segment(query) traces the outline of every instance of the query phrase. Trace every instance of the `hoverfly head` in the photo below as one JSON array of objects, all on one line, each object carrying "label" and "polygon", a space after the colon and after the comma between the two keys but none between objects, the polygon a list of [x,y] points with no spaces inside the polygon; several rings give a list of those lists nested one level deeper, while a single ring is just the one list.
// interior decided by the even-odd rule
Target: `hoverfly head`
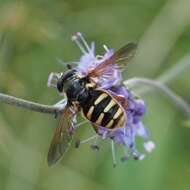
[{"label": "hoverfly head", "polygon": [[63,74],[61,76],[58,80],[57,83],[57,88],[60,93],[64,91],[64,92],[68,91],[66,90],[71,87],[78,79],[78,73],[75,69],[71,69],[73,70],[70,70]]}]

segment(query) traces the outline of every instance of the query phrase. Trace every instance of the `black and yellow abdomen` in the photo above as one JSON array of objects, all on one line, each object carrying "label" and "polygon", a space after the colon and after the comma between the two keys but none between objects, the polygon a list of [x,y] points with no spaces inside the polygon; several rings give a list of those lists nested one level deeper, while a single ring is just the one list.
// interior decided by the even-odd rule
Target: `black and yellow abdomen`
[{"label": "black and yellow abdomen", "polygon": [[84,115],[86,118],[97,126],[100,126],[112,129],[115,128],[120,127],[124,127],[124,123],[126,122],[126,115],[123,108],[121,106],[110,94],[105,91],[97,89],[94,89],[90,90],[89,95],[85,102],[81,105]]}]

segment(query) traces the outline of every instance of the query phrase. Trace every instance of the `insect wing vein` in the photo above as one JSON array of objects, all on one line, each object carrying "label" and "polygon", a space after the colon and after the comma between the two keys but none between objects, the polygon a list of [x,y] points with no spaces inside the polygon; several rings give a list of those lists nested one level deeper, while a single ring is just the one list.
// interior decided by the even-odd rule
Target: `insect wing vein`
[{"label": "insect wing vein", "polygon": [[106,60],[101,63],[96,67],[92,70],[89,71],[89,76],[94,77],[99,77],[104,74],[104,73],[109,65],[113,64],[117,64],[124,67],[134,56],[136,52],[137,46],[137,44],[135,43],[128,43],[117,51],[111,56]]},{"label": "insect wing vein", "polygon": [[72,141],[72,134],[70,130],[72,126],[72,123],[71,116],[68,110],[68,107],[66,107],[63,112],[58,116],[59,123],[58,121],[58,126],[56,129],[51,143],[48,154],[48,165],[51,166],[55,164],[56,162],[62,158],[64,154],[68,149]]}]

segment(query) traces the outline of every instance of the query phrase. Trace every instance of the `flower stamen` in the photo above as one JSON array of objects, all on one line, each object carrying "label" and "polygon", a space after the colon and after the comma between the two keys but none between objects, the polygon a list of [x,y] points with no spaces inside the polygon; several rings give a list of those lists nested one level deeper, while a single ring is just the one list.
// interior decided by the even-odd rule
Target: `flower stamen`
[{"label": "flower stamen", "polygon": [[83,46],[80,42],[77,35],[73,35],[72,37],[72,41],[74,41],[84,55],[85,54],[87,53]]},{"label": "flower stamen", "polygon": [[76,33],[76,34],[72,36],[72,40],[75,42],[82,52],[84,54],[90,53],[91,51],[91,50],[88,44],[81,33],[79,32]]},{"label": "flower stamen", "polygon": [[104,44],[103,47],[107,53],[108,52],[110,51],[108,47]]},{"label": "flower stamen", "polygon": [[77,36],[81,38],[80,39],[84,46],[87,50],[89,53],[91,50],[87,42],[84,38],[82,34],[79,32],[77,32]]},{"label": "flower stamen", "polygon": [[96,59],[102,59],[103,57],[104,56],[98,55],[97,54]]}]

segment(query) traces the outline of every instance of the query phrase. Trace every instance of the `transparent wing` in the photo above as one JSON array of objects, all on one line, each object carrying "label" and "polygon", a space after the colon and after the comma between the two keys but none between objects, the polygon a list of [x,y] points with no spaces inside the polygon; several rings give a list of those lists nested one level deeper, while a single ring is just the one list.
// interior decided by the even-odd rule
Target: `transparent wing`
[{"label": "transparent wing", "polygon": [[136,52],[137,46],[137,44],[135,43],[128,43],[113,54],[114,63],[118,64],[122,66],[122,65],[124,66],[129,63],[129,62],[134,56]]},{"label": "transparent wing", "polygon": [[95,68],[89,71],[89,76],[92,77],[98,77],[104,74],[104,73],[108,67],[108,66],[112,64],[116,64],[122,67],[126,66],[130,60],[134,57],[137,48],[137,44],[135,43],[128,43],[117,51],[109,58],[101,63]]},{"label": "transparent wing", "polygon": [[72,112],[68,109],[70,108],[66,106],[61,114],[59,114],[58,119],[58,126],[56,129],[51,143],[50,146],[48,154],[48,165],[51,166],[55,164],[56,162],[62,158],[64,154],[68,149],[72,141],[72,135],[71,131],[72,127]]}]

